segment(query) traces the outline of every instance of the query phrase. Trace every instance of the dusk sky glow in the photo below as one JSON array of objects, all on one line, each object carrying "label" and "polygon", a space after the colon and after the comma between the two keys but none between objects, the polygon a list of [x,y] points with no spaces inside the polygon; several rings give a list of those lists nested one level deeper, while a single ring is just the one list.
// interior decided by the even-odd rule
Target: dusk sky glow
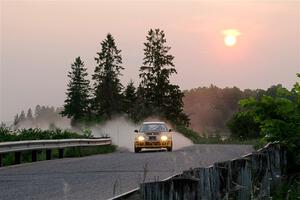
[{"label": "dusk sky glow", "polygon": [[[125,69],[121,81],[125,85],[132,79],[137,86],[139,82],[138,75],[143,57],[143,45],[147,32],[151,28],[159,28],[165,31],[168,45],[173,49],[169,52],[175,56],[174,62],[178,73],[171,80],[183,89],[189,89],[212,84],[222,87],[231,87],[236,86],[242,89],[267,88],[274,84],[280,83],[290,89],[297,80],[296,73],[300,71],[300,1],[216,1],[146,1],[119,1],[75,1],[4,1],[0,1],[1,25],[0,108],[0,121],[11,121],[16,113],[38,105],[62,106],[68,81],[67,74],[71,64],[77,56],[81,56],[87,67],[90,77],[93,72],[95,65],[94,57],[100,49],[100,43],[105,37],[107,33],[111,33],[115,38],[118,48],[122,50],[123,65]],[[235,29],[240,33],[236,39],[236,44],[230,48],[224,44],[224,37],[222,31],[228,29]]]}]

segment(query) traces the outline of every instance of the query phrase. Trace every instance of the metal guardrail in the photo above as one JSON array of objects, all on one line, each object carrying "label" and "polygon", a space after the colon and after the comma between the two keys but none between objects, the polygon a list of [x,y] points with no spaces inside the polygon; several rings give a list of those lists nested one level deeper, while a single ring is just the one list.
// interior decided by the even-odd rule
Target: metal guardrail
[{"label": "metal guardrail", "polygon": [[36,150],[60,148],[72,147],[89,146],[94,146],[109,145],[112,143],[111,138],[102,138],[100,139],[67,139],[45,140],[34,140],[22,141],[8,142],[4,142],[0,143],[0,154],[13,152],[26,151]]},{"label": "metal guardrail", "polygon": [[16,164],[20,164],[21,160],[21,152],[26,151],[31,151],[32,153],[32,157],[31,161],[36,163],[37,159],[37,150],[46,150],[46,160],[51,160],[52,154],[52,149],[58,149],[59,151],[59,158],[63,158],[64,154],[64,148],[71,147],[78,147],[99,146],[110,145],[112,144],[112,140],[108,136],[108,138],[86,139],[66,139],[44,140],[32,140],[24,141],[4,142],[0,143],[0,168],[3,164],[2,162],[3,154],[10,153],[15,153],[15,157],[14,162]]}]

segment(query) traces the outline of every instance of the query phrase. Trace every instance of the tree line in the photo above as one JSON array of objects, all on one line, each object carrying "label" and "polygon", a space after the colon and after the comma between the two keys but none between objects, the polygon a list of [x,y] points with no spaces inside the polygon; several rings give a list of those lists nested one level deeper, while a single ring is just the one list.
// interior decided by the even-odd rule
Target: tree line
[{"label": "tree line", "polygon": [[[183,99],[184,105],[184,112],[189,116],[190,120],[190,128],[197,132],[201,135],[230,135],[230,130],[228,127],[228,123],[234,115],[235,113],[239,111],[239,101],[243,99],[252,98],[259,100],[264,96],[268,96],[275,97],[278,90],[288,90],[280,84],[272,86],[265,90],[261,89],[248,89],[242,90],[237,87],[232,87],[220,88],[214,85],[210,85],[209,87],[200,87],[184,91],[185,95]],[[293,101],[296,97],[295,92],[291,92],[289,99]],[[244,133],[248,135],[248,133],[244,131]],[[241,127],[241,133],[243,130]]]},{"label": "tree line", "polygon": [[52,106],[48,106],[36,105],[33,111],[30,107],[26,112],[23,110],[19,113],[14,116],[14,118],[13,123],[11,128],[15,129],[24,128],[29,128],[37,127],[41,128],[42,127],[47,128],[54,129],[56,125],[61,123],[66,120],[61,117],[60,112],[62,112],[62,108],[56,108]]},{"label": "tree line", "polygon": [[[209,87],[200,87],[184,91],[183,104],[184,102],[183,112],[190,118],[190,128],[202,135],[213,135],[220,134],[218,135],[230,134],[230,130],[227,125],[230,120],[239,109],[239,101],[248,98],[261,99],[264,95],[274,97],[276,96],[276,90],[286,90],[281,84],[274,85],[265,90],[259,89],[252,90],[248,89],[242,90],[237,87],[220,88],[214,85],[210,85]],[[47,128],[50,123],[51,127],[58,126],[63,121],[67,122],[66,119],[61,117],[60,113],[64,108],[57,108],[37,105],[33,111],[30,107],[27,112],[23,111],[15,116],[14,125],[14,129],[21,128],[28,123],[28,127],[39,127],[41,126]],[[123,91],[123,95],[127,97],[122,102],[127,114],[129,115],[135,111],[135,106],[131,106],[131,102],[137,102],[136,89],[131,81]],[[240,130],[247,135],[242,138],[253,138],[253,134],[250,134],[241,128]],[[293,101],[296,97],[296,95],[293,91],[289,99]],[[232,136],[236,137],[234,131]]]},{"label": "tree line", "polygon": [[178,85],[175,85],[170,82],[170,76],[177,73],[173,62],[174,56],[169,53],[170,47],[166,45],[166,39],[164,31],[159,29],[152,29],[148,31],[144,45],[144,53],[143,64],[139,69],[139,73],[140,82],[137,88],[132,81],[125,87],[121,83],[120,78],[124,69],[122,62],[121,50],[117,48],[115,40],[111,34],[107,34],[106,38],[101,43],[101,49],[96,54],[95,60],[96,64],[92,78],[92,82],[86,78],[88,77],[87,69],[80,57],[77,57],[71,66],[71,70],[68,74],[69,80],[66,96],[67,95],[61,114],[72,119],[72,124],[74,125],[79,122],[101,121],[111,119],[114,115],[123,114],[127,114],[129,118],[136,122],[140,121],[149,116],[158,116],[168,120],[174,123],[187,126],[189,123],[189,118],[183,111],[183,100],[184,94],[180,89]]}]

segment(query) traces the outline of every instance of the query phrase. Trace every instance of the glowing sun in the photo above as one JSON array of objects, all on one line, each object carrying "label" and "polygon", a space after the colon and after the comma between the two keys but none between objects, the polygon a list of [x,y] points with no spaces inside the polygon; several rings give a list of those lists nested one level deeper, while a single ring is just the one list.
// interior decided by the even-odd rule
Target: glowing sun
[{"label": "glowing sun", "polygon": [[242,34],[236,29],[225,29],[227,30],[223,30],[222,33],[224,36],[224,44],[229,47],[231,47],[235,45],[236,45],[237,41],[237,37]]}]

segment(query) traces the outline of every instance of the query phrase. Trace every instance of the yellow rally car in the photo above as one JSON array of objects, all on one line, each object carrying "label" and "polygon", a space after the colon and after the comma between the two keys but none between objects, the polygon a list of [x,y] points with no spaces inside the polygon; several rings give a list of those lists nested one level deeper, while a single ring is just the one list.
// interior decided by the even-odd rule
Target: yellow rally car
[{"label": "yellow rally car", "polygon": [[163,122],[144,122],[140,128],[139,130],[135,130],[136,134],[134,144],[134,149],[136,153],[141,151],[144,148],[166,148],[168,152],[169,151],[172,151],[172,130],[167,128],[166,124]]}]

